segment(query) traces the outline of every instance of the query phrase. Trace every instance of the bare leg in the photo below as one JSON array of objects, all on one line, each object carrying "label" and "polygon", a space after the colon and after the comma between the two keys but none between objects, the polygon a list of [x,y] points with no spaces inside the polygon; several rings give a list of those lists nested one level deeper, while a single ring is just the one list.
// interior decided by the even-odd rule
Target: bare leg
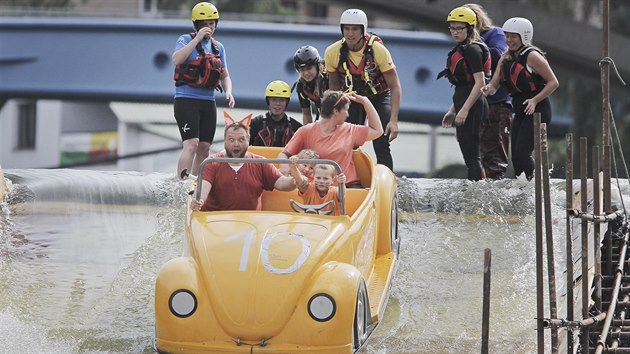
[{"label": "bare leg", "polygon": [[181,177],[181,173],[185,168],[191,174],[191,169],[195,152],[197,151],[199,143],[199,138],[193,138],[183,141],[183,147],[178,163],[176,176]]},{"label": "bare leg", "polygon": [[198,144],[195,155],[191,173],[196,176],[198,173],[199,168],[202,162],[209,156],[209,152],[211,144],[207,142],[201,141]]}]

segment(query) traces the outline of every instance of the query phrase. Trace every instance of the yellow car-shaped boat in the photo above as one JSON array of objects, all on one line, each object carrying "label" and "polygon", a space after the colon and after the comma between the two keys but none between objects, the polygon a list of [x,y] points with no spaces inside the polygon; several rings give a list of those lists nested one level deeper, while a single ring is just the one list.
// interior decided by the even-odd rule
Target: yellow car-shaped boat
[{"label": "yellow car-shaped boat", "polygon": [[[289,200],[301,201],[296,192],[265,191],[261,198],[262,210],[206,212],[188,210],[185,228],[185,248],[182,256],[169,261],[159,270],[155,290],[155,311],[156,349],[164,353],[352,353],[361,348],[384,314],[390,286],[399,256],[398,219],[395,175],[383,165],[375,165],[368,154],[360,150],[354,150],[353,158],[364,189],[345,189],[344,213],[340,216],[298,213],[292,210]],[[273,159],[281,150],[277,148],[250,147],[250,151]]]}]

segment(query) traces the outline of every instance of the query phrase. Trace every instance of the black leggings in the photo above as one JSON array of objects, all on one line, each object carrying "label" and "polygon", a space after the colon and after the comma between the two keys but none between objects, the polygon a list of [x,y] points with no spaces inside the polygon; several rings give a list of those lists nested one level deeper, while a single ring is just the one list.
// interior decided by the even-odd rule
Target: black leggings
[{"label": "black leggings", "polygon": [[[462,126],[456,126],[456,137],[467,168],[467,180],[477,181],[485,178],[481,162],[480,151],[480,137],[481,125],[488,120],[488,114],[489,110],[486,98],[481,95],[471,108],[465,122]],[[472,86],[456,86],[455,93],[453,96],[453,101],[456,112],[460,110],[470,93]]]},{"label": "black leggings", "polygon": [[[512,160],[515,176],[519,176],[521,173],[525,173],[527,179],[532,180],[535,166],[532,154],[534,147],[534,124],[533,115],[525,115],[523,101],[530,97],[519,96],[515,95],[513,98],[513,103],[515,114],[512,125],[511,148]],[[537,104],[535,112],[541,112],[541,122],[549,124],[551,120],[551,107],[549,99],[547,98]]]}]

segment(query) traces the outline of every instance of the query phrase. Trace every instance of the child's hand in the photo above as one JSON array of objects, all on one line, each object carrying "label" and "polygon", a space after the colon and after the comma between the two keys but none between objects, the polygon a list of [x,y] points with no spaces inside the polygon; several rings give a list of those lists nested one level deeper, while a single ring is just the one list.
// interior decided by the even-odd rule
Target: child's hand
[{"label": "child's hand", "polygon": [[290,163],[293,165],[297,165],[298,157],[296,155],[292,155],[294,156],[289,157]]},{"label": "child's hand", "polygon": [[346,182],[346,178],[345,174],[341,173],[337,176],[337,180],[338,184],[344,184]]}]

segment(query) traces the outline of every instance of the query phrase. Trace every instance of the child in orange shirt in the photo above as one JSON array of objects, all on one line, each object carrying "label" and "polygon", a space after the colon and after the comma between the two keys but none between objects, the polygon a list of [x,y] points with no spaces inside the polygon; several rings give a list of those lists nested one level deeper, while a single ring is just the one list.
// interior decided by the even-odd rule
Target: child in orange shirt
[{"label": "child in orange shirt", "polygon": [[[309,182],[313,180],[313,173],[315,164],[298,164],[297,167],[299,171],[303,176],[307,177]],[[298,159],[319,159],[320,157],[318,153],[314,150],[310,149],[303,149],[296,155]]]},{"label": "child in orange shirt", "polygon": [[[290,172],[294,179],[299,192],[298,194],[303,198],[303,202],[308,205],[317,205],[325,203],[331,200],[335,200],[333,212],[330,215],[340,216],[340,205],[338,190],[338,186],[331,186],[335,177],[335,170],[332,165],[322,164],[315,165],[313,171],[313,180],[311,181],[300,172],[297,166],[297,156],[291,156]],[[345,175],[342,173],[336,177],[339,184],[345,183]],[[323,211],[329,210],[333,207],[326,207]]]}]

